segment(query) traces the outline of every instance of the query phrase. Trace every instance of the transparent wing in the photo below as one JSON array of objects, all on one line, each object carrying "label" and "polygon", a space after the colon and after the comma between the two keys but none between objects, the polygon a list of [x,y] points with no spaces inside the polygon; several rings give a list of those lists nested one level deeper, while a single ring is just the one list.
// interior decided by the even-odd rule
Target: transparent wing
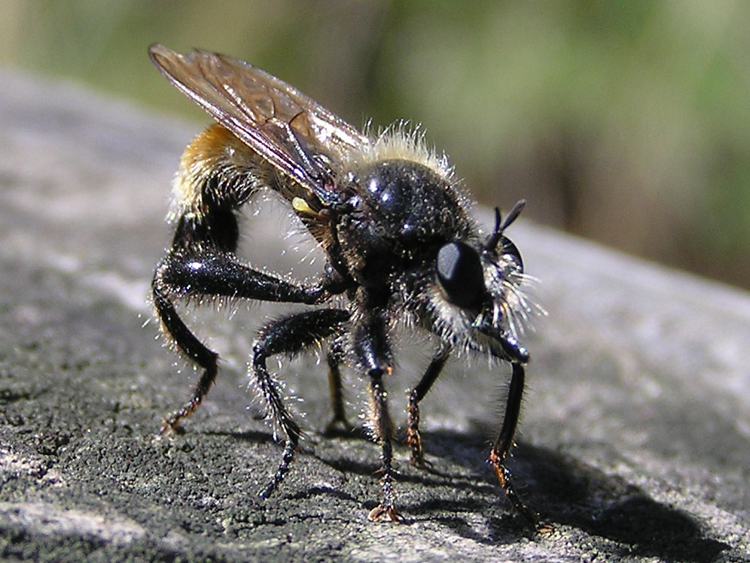
[{"label": "transparent wing", "polygon": [[355,128],[288,84],[245,62],[228,56],[197,50],[184,56],[158,44],[149,48],[150,58],[157,67],[175,86],[209,113],[221,124],[249,146],[278,170],[315,196],[322,204],[331,203],[335,195],[331,179],[346,152],[370,144],[369,139]]}]

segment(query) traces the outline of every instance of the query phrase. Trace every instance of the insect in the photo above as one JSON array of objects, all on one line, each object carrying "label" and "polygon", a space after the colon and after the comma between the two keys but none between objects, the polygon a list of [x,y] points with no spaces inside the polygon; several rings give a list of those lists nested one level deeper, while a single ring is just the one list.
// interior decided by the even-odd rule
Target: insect
[{"label": "insect", "polygon": [[[173,244],[156,268],[152,286],[154,307],[166,340],[203,371],[189,401],[163,420],[162,433],[172,430],[198,407],[216,379],[218,354],[199,341],[178,314],[174,303],[209,298],[242,299],[310,304],[311,309],[269,322],[258,333],[248,371],[269,416],[286,440],[278,468],[259,495],[265,498],[276,490],[290,469],[302,432],[286,405],[279,381],[267,368],[268,357],[300,352],[315,345],[326,345],[333,410],[331,425],[346,425],[341,389],[341,366],[346,365],[358,372],[369,387],[369,431],[381,450],[382,502],[369,513],[370,520],[401,520],[395,503],[393,449],[395,427],[390,415],[386,382],[394,367],[392,344],[397,326],[430,332],[437,343],[433,358],[408,397],[406,439],[414,466],[425,466],[419,427],[421,402],[453,353],[477,352],[510,363],[512,372],[502,428],[488,458],[510,503],[529,525],[536,526],[536,515],[517,496],[506,464],[517,426],[529,354],[518,338],[535,307],[520,287],[525,278],[521,254],[505,233],[525,204],[521,200],[504,219],[497,208],[494,229],[484,236],[469,213],[469,201],[459,188],[448,160],[427,149],[421,136],[396,126],[378,135],[366,135],[286,83],[238,59],[198,50],[184,56],[156,43],[150,49],[151,60],[169,81],[217,120],[186,147],[174,184],[170,219],[175,225]],[[271,190],[280,195],[326,255],[326,264],[317,282],[304,283],[266,272],[237,258],[239,232],[238,218],[241,208],[261,190]]]}]

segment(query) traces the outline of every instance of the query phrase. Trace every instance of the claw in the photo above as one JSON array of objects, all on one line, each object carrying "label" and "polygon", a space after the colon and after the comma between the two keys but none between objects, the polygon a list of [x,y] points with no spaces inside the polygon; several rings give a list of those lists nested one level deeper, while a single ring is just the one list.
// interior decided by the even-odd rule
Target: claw
[{"label": "claw", "polygon": [[164,436],[169,435],[173,433],[176,434],[181,433],[182,428],[179,422],[181,417],[177,417],[174,415],[170,415],[169,417],[162,419],[160,428],[158,433],[160,436]]},{"label": "claw", "polygon": [[411,465],[425,470],[433,464],[425,459],[421,441],[421,437],[418,431],[412,431],[410,428],[407,435],[407,443],[410,447],[411,451],[410,462]]},{"label": "claw", "polygon": [[412,466],[425,470],[433,467],[433,463],[427,460],[423,456],[417,459],[411,458],[410,462]]},{"label": "claw", "polygon": [[380,504],[368,513],[368,519],[371,521],[378,522],[386,518],[393,523],[403,523],[403,517],[398,512],[395,507],[391,505],[387,506]]},{"label": "claw", "polygon": [[323,431],[324,436],[330,436],[338,434],[339,432],[350,433],[354,430],[354,426],[345,418],[334,417],[328,422]]}]

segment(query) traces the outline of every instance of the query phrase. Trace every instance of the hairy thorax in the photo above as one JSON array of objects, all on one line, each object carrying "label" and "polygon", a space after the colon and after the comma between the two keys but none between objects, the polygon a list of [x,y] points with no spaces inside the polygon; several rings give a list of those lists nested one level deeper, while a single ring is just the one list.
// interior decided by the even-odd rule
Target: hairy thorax
[{"label": "hairy thorax", "polygon": [[369,164],[348,176],[342,191],[347,194],[343,210],[337,220],[337,237],[350,273],[361,286],[370,287],[388,283],[393,273],[421,267],[434,259],[439,247],[448,241],[463,237],[471,230],[471,224],[460,197],[447,180],[427,166],[413,161],[390,159]]}]

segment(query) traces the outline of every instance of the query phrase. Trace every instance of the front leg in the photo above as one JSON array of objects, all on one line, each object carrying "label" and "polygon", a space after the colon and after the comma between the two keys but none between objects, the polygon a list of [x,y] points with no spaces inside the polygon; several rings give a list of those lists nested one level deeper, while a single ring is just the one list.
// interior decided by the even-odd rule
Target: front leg
[{"label": "front leg", "polygon": [[513,508],[523,519],[530,528],[537,530],[544,528],[539,522],[537,515],[521,500],[514,487],[510,471],[506,465],[506,460],[514,444],[514,438],[519,418],[521,401],[525,383],[525,369],[521,364],[513,362],[512,367],[512,373],[502,428],[490,452],[489,461],[495,472],[501,486]]},{"label": "front leg", "polygon": [[207,347],[198,339],[182,320],[175,309],[174,302],[179,299],[226,298],[254,299],[272,301],[315,303],[328,296],[323,283],[316,285],[306,285],[296,284],[254,269],[239,262],[233,254],[216,249],[211,251],[170,252],[157,267],[152,285],[153,303],[164,334],[176,348],[203,370],[190,400],[181,408],[168,415],[162,423],[161,433],[169,432],[196,409],[210,389],[218,373],[218,354]]}]

